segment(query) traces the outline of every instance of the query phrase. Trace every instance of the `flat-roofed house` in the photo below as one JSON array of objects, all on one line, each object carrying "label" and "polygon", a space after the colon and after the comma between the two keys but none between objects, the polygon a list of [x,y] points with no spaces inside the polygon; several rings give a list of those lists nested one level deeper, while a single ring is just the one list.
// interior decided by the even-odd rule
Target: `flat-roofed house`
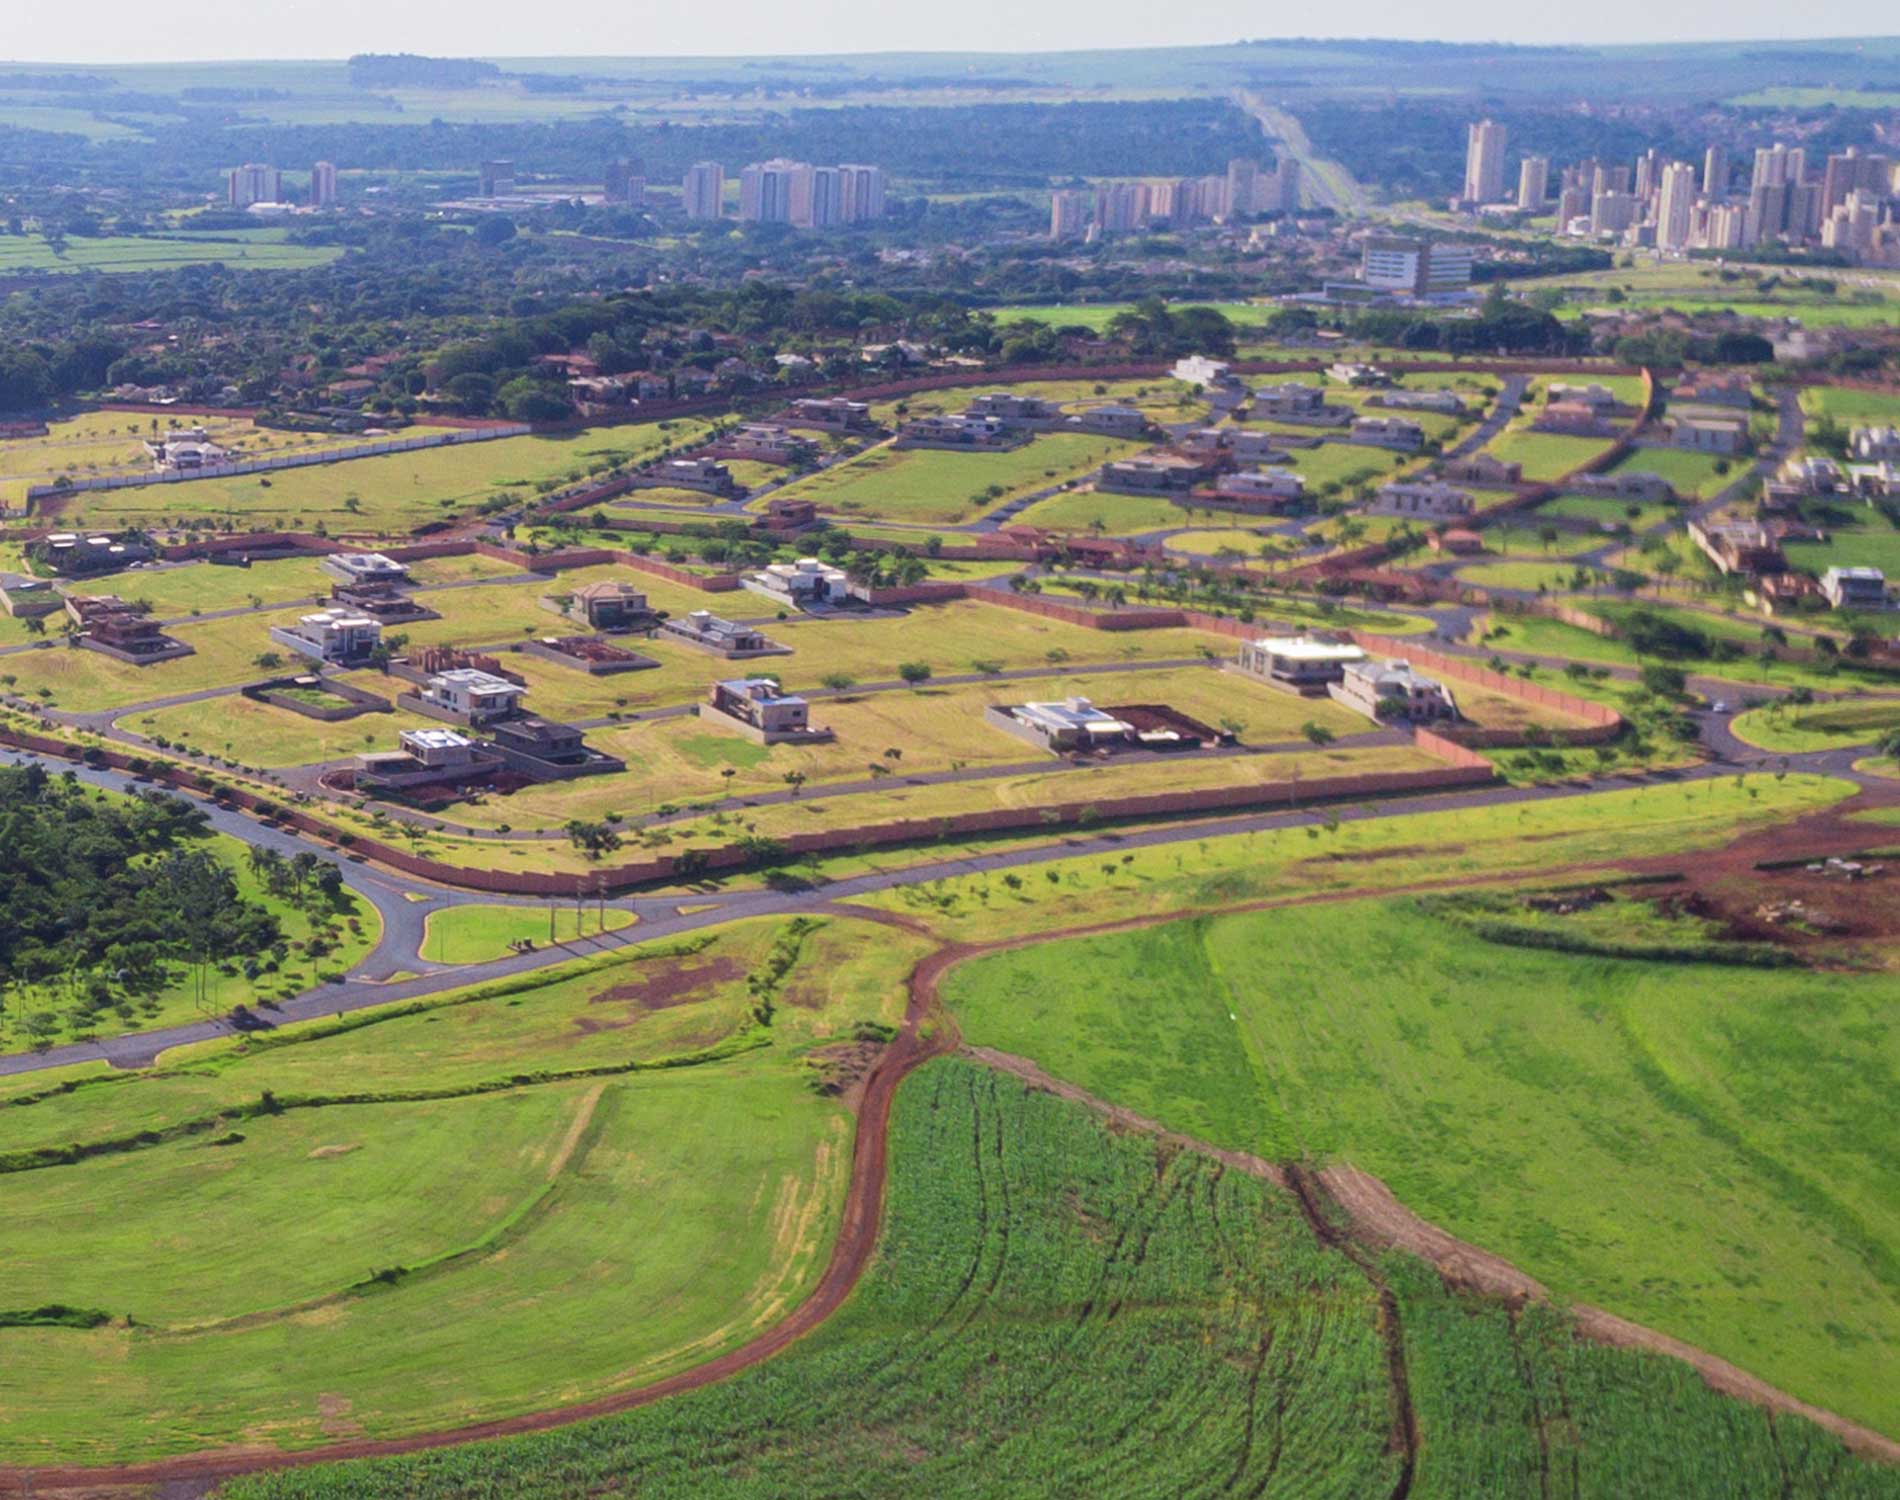
[{"label": "flat-roofed house", "polygon": [[1785,572],[1787,566],[1776,535],[1756,521],[1709,521],[1689,523],[1687,534],[1723,574],[1737,573],[1759,575]]},{"label": "flat-roofed house", "polygon": [[1241,645],[1237,662],[1241,670],[1259,678],[1302,689],[1317,689],[1340,680],[1345,665],[1367,659],[1364,650],[1350,641],[1319,635],[1292,635],[1261,638]]},{"label": "flat-roofed house", "polygon": [[720,618],[705,610],[695,610],[682,617],[670,617],[660,626],[663,633],[728,658],[789,653],[789,649],[775,644],[756,628]]},{"label": "flat-roofed house", "polygon": [[1747,420],[1743,419],[1681,415],[1669,417],[1666,423],[1672,446],[1685,450],[1730,456],[1742,453],[1748,446]]},{"label": "flat-roofed house", "polygon": [[1304,479],[1298,472],[1286,468],[1267,468],[1241,471],[1221,476],[1213,488],[1212,503],[1256,513],[1278,513],[1297,510],[1304,506],[1306,498]]},{"label": "flat-roofed house", "polygon": [[1360,416],[1350,423],[1350,437],[1353,442],[1381,447],[1404,452],[1415,452],[1421,449],[1425,441],[1423,429],[1417,422],[1398,416]]},{"label": "flat-roofed house", "polygon": [[496,774],[505,767],[502,759],[479,746],[472,738],[453,730],[433,727],[400,730],[398,751],[361,753],[355,757],[354,785],[359,790],[374,792],[462,782]]},{"label": "flat-roofed house", "polygon": [[1088,408],[1076,415],[1069,417],[1066,424],[1083,431],[1125,438],[1138,438],[1149,430],[1148,417],[1138,408],[1122,404],[1111,403]]},{"label": "flat-roofed house", "polygon": [[1112,461],[1104,465],[1096,482],[1097,490],[1117,493],[1146,494],[1181,492],[1189,490],[1210,472],[1210,463],[1183,455],[1151,454]]},{"label": "flat-roofed house", "polygon": [[802,610],[813,606],[841,605],[849,601],[849,577],[843,570],[828,565],[813,557],[805,557],[790,563],[772,563],[759,572],[746,575],[742,581],[744,587],[782,604]]},{"label": "flat-roofed house", "polygon": [[305,614],[290,624],[270,627],[269,634],[278,643],[318,661],[340,665],[355,665],[366,661],[381,643],[382,629],[380,622],[364,614],[340,609],[328,609]]},{"label": "flat-roofed house", "polygon": [[1900,462],[1900,430],[1891,425],[1854,427],[1849,442],[1849,455],[1855,460],[1861,462]]},{"label": "flat-roofed house", "polygon": [[332,577],[346,584],[398,584],[408,580],[410,573],[408,566],[381,553],[334,552],[323,558],[319,566]]},{"label": "flat-roofed house", "polygon": [[1329,687],[1330,694],[1339,702],[1379,722],[1398,720],[1418,724],[1459,717],[1454,697],[1442,683],[1413,669],[1407,661],[1398,658],[1383,661],[1363,660],[1343,665],[1340,680]]},{"label": "flat-roofed house", "polygon": [[989,710],[991,720],[1018,736],[1056,751],[1084,751],[1133,742],[1134,725],[1095,706],[1088,698],[1078,696],[1056,701],[1032,702]]},{"label": "flat-roofed house", "polygon": [[1390,482],[1376,491],[1370,508],[1372,513],[1431,520],[1467,518],[1473,513],[1473,500],[1467,492],[1439,481],[1426,479]]},{"label": "flat-roofed house", "polygon": [[832,730],[810,724],[808,700],[799,695],[785,693],[774,679],[762,677],[750,677],[714,682],[709,701],[699,705],[699,717],[725,724],[764,744],[832,739]]},{"label": "flat-roofed house", "polygon": [[1820,578],[1820,590],[1833,608],[1883,610],[1887,607],[1887,592],[1883,571],[1877,568],[1864,566],[1836,567],[1828,568]]},{"label": "flat-roofed house", "polygon": [[608,773],[626,769],[624,761],[585,745],[579,728],[525,715],[493,725],[490,748],[512,772],[540,781],[563,780],[584,775]]},{"label": "flat-roofed house", "polygon": [[525,689],[518,684],[476,668],[463,667],[432,674],[416,696],[426,709],[464,724],[478,727],[516,715]]}]

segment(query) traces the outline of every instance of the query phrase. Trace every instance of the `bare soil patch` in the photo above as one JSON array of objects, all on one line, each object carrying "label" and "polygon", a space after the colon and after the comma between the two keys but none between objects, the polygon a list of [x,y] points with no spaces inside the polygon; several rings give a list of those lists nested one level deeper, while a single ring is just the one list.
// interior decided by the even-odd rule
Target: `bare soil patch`
[{"label": "bare soil patch", "polygon": [[630,1003],[650,1012],[690,1003],[705,998],[703,991],[743,976],[746,970],[736,959],[722,956],[699,963],[680,961],[644,970],[640,979],[613,987],[590,998],[589,1004]]}]

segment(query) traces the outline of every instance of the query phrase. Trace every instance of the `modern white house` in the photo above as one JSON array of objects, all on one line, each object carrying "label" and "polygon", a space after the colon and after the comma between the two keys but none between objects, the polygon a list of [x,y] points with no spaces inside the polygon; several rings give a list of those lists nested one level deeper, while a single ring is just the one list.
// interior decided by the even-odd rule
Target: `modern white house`
[{"label": "modern white house", "polygon": [[407,580],[411,573],[406,565],[380,553],[335,552],[326,556],[319,565],[323,571],[340,581],[349,584],[372,583],[399,583]]},{"label": "modern white house", "polygon": [[1418,452],[1425,443],[1425,433],[1417,422],[1399,416],[1360,416],[1351,422],[1349,432],[1352,441],[1407,452]]},{"label": "modern white house", "polygon": [[1832,607],[1839,609],[1885,609],[1888,603],[1883,570],[1864,566],[1836,567],[1826,569],[1820,580],[1821,591]]},{"label": "modern white house", "polygon": [[745,588],[786,606],[803,609],[816,605],[838,605],[849,601],[849,578],[843,570],[828,565],[816,558],[806,557],[791,563],[774,563],[741,579]]},{"label": "modern white house", "polygon": [[1134,736],[1134,725],[1095,706],[1089,699],[1077,696],[1055,701],[1033,702],[987,710],[989,720],[1019,737],[1056,751],[1089,750],[1129,742]]},{"label": "modern white house", "polygon": [[371,655],[381,642],[382,628],[381,623],[364,614],[338,609],[329,609],[304,615],[291,624],[271,627],[268,634],[278,643],[321,662],[344,665],[360,663]]},{"label": "modern white house", "polygon": [[1270,513],[1296,509],[1304,504],[1306,496],[1304,477],[1294,470],[1278,467],[1244,470],[1219,477],[1214,488],[1213,503]]},{"label": "modern white house", "polygon": [[429,677],[418,697],[423,705],[470,726],[480,726],[513,716],[518,712],[525,687],[477,668],[463,667],[436,673]]},{"label": "modern white house", "polygon": [[1228,384],[1233,379],[1230,364],[1204,356],[1195,355],[1178,359],[1171,371],[1174,378],[1188,384],[1209,388]]},{"label": "modern white house", "polygon": [[1316,635],[1266,637],[1242,644],[1237,661],[1241,670],[1259,678],[1301,689],[1317,689],[1340,680],[1345,666],[1366,660],[1366,652],[1351,641]]}]

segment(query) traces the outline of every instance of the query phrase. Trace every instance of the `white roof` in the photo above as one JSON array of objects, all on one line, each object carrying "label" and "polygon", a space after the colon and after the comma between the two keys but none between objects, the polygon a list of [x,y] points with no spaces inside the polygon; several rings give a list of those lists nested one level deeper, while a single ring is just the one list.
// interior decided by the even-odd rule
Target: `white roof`
[{"label": "white roof", "polygon": [[467,747],[473,743],[469,738],[452,730],[441,728],[416,728],[402,731],[399,738],[420,748],[434,750]]},{"label": "white roof", "polygon": [[524,691],[518,685],[481,669],[464,667],[449,669],[434,675],[434,681],[461,686],[471,691],[486,693]]},{"label": "white roof", "polygon": [[1328,641],[1306,636],[1262,638],[1255,643],[1257,648],[1266,650],[1276,656],[1297,661],[1347,662],[1364,660],[1365,652],[1353,643]]}]

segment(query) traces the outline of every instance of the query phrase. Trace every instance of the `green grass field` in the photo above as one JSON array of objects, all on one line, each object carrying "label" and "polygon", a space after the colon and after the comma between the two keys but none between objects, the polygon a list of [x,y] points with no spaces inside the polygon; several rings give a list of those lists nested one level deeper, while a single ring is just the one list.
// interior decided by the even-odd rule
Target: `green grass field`
[{"label": "green grass field", "polygon": [[1520,427],[1506,429],[1487,445],[1485,451],[1502,461],[1522,464],[1525,481],[1538,482],[1555,480],[1579,468],[1605,451],[1611,444],[1605,439],[1536,432]]},{"label": "green grass field", "polygon": [[39,235],[0,238],[0,274],[93,272],[98,273],[150,272],[217,263],[239,270],[302,270],[329,264],[343,255],[342,247],[293,245],[243,232],[232,232],[228,239],[115,236],[69,238],[58,248]]},{"label": "green grass field", "polygon": [[1738,716],[1731,725],[1738,737],[1762,749],[1783,753],[1798,753],[1872,744],[1887,732],[1900,727],[1900,698],[1844,700],[1797,707],[1774,703]]},{"label": "green grass field", "polygon": [[1687,500],[1711,498],[1747,470],[1746,460],[1725,460],[1709,455],[1671,448],[1647,447],[1633,451],[1613,467],[1610,472],[1646,472],[1658,474],[1671,483],[1681,498]]},{"label": "green grass field", "polygon": [[1900,1226],[1900,1177],[1877,1122],[1900,1065],[1894,1034],[1882,1022],[1891,988],[1874,977],[1581,957],[1493,943],[1408,901],[1327,906],[1175,924],[1131,934],[1047,944],[983,959],[953,972],[945,992],[968,1041],[1030,1056],[1056,1074],[1215,1143],[1276,1157],[1348,1161],[1383,1178],[1406,1205],[1459,1236],[1514,1260],[1561,1296],[1593,1301],[1713,1351],[1804,1397],[1890,1431],[1900,1426],[1900,1396],[1884,1373],[1900,1354],[1900,1266],[1889,1249]]},{"label": "green grass field", "polygon": [[[95,1329],[7,1329],[7,1367],[33,1395],[0,1412],[0,1462],[102,1460],[243,1442],[298,1448],[348,1432],[406,1432],[634,1385],[711,1357],[780,1318],[809,1288],[829,1247],[851,1149],[849,1114],[808,1087],[803,1053],[867,1020],[895,1020],[915,939],[834,920],[796,939],[770,1030],[757,1032],[745,979],[789,933],[779,922],[734,927],[697,942],[328,1023],[286,1028],[261,1041],[207,1043],[141,1074],[9,1107],[9,1151],[151,1130],[142,1146],[56,1167],[0,1158],[1,1233],[11,1296],[104,1310],[113,1320]],[[698,1066],[653,1066],[710,1053]]]},{"label": "green grass field", "polygon": [[1150,531],[1184,527],[1192,523],[1191,511],[1166,499],[1078,490],[1039,500],[1016,516],[1017,523],[1057,531],[1096,531],[1109,536],[1134,535]]},{"label": "green grass field", "polygon": [[[1081,476],[1109,460],[1139,451],[1142,445],[1113,438],[1059,433],[1040,435],[1022,447],[998,453],[971,453],[924,449],[899,450],[885,445],[774,492],[776,496],[808,499],[841,515],[930,523],[955,523],[975,518],[1005,500]],[[986,493],[994,486],[1003,492],[993,496]]]},{"label": "green grass field", "polygon": [[1900,421],[1900,396],[1880,392],[1829,386],[1806,386],[1801,389],[1799,399],[1802,410],[1810,419],[1828,416],[1844,427],[1864,425],[1889,425]]},{"label": "green grass field", "polygon": [[1676,508],[1665,504],[1636,503],[1636,513],[1633,517],[1628,513],[1633,502],[1580,496],[1562,496],[1539,507],[1535,514],[1539,517],[1550,516],[1584,520],[1612,527],[1626,525],[1639,533],[1670,519],[1676,514]]},{"label": "green grass field", "polygon": [[[1085,304],[1024,304],[1000,306],[989,310],[998,325],[1021,321],[1044,323],[1053,326],[1080,326],[1097,333],[1102,332],[1116,315],[1135,309],[1133,302]],[[1262,327],[1270,322],[1276,309],[1272,304],[1230,301],[1199,302],[1190,300],[1178,303],[1176,308],[1209,307],[1225,316],[1234,324],[1245,327]]]},{"label": "green grass field", "polygon": [[429,914],[419,956],[427,962],[454,964],[478,963],[505,956],[518,941],[539,946],[566,943],[625,928],[637,920],[633,913],[622,910],[591,911],[573,906],[549,906],[543,909],[516,906],[454,905]]},{"label": "green grass field", "polygon": [[400,536],[422,524],[454,517],[495,496],[530,501],[543,486],[576,481],[601,468],[639,460],[665,446],[689,442],[708,424],[685,417],[666,424],[648,423],[589,429],[567,436],[524,436],[359,459],[274,473],[83,494],[59,513],[62,524],[99,527],[158,526],[172,520],[200,522],[220,518],[242,527],[310,529],[323,522],[331,531]]},{"label": "green grass field", "polygon": [[[1374,1282],[1337,1251],[1320,1248],[1287,1193],[1193,1151],[1159,1150],[1151,1137],[1109,1130],[1081,1107],[967,1062],[941,1060],[905,1082],[893,1111],[889,1200],[877,1256],[849,1303],[790,1351],[732,1379],[634,1412],[549,1433],[390,1461],[287,1470],[230,1483],[229,1500],[436,1500],[489,1494],[543,1500],[593,1493],[690,1494],[721,1499],[846,1487],[859,1494],[1199,1496],[1238,1492],[1348,1500],[1391,1492],[1399,1472]],[[1900,1492],[1893,1471],[1849,1460],[1818,1430],[1727,1401],[1677,1362],[1580,1343],[1562,1313],[1535,1305],[1519,1311],[1452,1292],[1420,1263],[1391,1255],[1377,1269],[1392,1295],[1421,1441],[1409,1492],[1421,1500],[1537,1494],[1552,1473],[1577,1500],[1645,1494],[1711,1500],[1747,1495],[1848,1493],[1875,1500]]]}]

